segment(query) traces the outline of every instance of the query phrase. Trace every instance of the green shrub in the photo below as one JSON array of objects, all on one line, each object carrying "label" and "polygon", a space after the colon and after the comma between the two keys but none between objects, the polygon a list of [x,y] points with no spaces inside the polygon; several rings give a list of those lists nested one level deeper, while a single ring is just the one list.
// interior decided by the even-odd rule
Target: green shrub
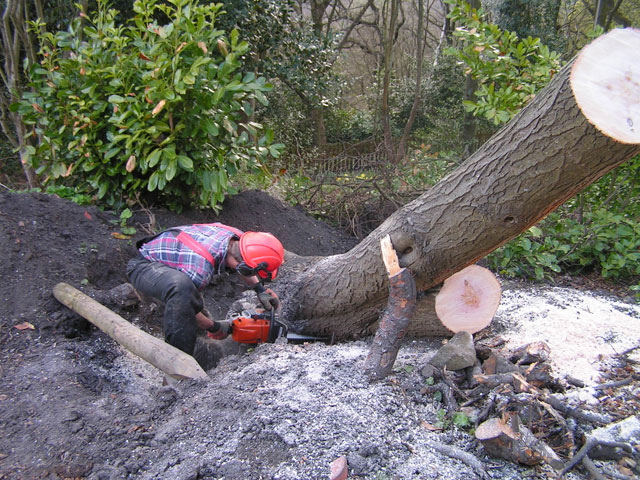
[{"label": "green shrub", "polygon": [[475,93],[477,101],[464,101],[464,108],[475,115],[484,117],[498,125],[508,121],[542,88],[546,85],[561,66],[560,55],[541,43],[540,39],[529,37],[520,40],[516,33],[501,29],[496,25],[488,22],[482,9],[473,9],[466,2],[459,0],[446,0],[452,7],[449,17],[461,25],[453,32],[460,42],[459,48],[448,49],[465,65],[465,74],[471,74],[478,82],[478,89]]},{"label": "green shrub", "polygon": [[640,224],[633,218],[604,209],[585,212],[581,219],[555,211],[538,226],[534,226],[524,233],[488,256],[491,267],[503,275],[534,278],[540,280],[553,273],[592,270],[599,272],[603,277],[616,280],[633,279],[640,276]]},{"label": "green shrub", "polygon": [[[492,253],[488,257],[491,267],[503,275],[541,280],[560,272],[571,273],[596,271],[605,278],[627,283],[637,283],[640,278],[640,184],[640,155],[637,155],[604,177],[551,214],[541,222]],[[640,291],[640,283],[631,289]]]},{"label": "green shrub", "polygon": [[[26,94],[18,107],[26,123],[32,126],[31,134],[39,136],[40,146],[29,151],[33,166],[50,183],[72,187],[79,192],[95,195],[101,202],[114,206],[139,199],[157,201],[176,209],[189,204],[215,207],[232,188],[231,179],[239,170],[256,168],[270,156],[278,157],[282,146],[272,144],[273,134],[251,120],[255,101],[266,103],[265,93],[272,87],[252,73],[241,74],[241,58],[248,48],[235,30],[226,37],[224,32],[215,28],[216,16],[221,13],[222,4],[201,4],[194,0],[136,0],[133,5],[136,16],[125,26],[116,24],[117,11],[107,8],[105,0],[99,0],[96,14],[89,19],[83,12],[85,27],[77,17],[67,32],[40,34],[42,61],[30,69],[32,91]],[[166,18],[169,22],[160,26],[155,18]]]}]

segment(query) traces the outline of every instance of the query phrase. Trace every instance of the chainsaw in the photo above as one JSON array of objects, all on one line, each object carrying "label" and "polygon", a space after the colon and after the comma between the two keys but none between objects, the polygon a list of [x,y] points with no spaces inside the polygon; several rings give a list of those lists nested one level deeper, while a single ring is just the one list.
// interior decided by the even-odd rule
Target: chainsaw
[{"label": "chainsaw", "polygon": [[328,341],[326,337],[318,337],[302,335],[288,332],[288,327],[277,319],[274,309],[267,312],[249,311],[244,311],[234,317],[231,323],[231,335],[233,340],[239,343],[249,344],[268,343],[274,343],[278,338],[282,337],[286,338],[289,342]]}]

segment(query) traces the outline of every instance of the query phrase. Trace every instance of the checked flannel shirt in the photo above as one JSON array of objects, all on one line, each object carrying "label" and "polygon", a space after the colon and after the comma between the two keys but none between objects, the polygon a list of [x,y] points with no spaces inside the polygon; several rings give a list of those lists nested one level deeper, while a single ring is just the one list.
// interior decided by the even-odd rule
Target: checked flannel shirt
[{"label": "checked flannel shirt", "polygon": [[[225,260],[230,239],[239,237],[242,232],[231,227],[224,226],[219,223],[182,226],[168,229],[140,246],[139,251],[142,256],[150,261],[156,261],[181,271],[189,276],[199,290],[204,289],[211,281],[214,276],[221,273]],[[215,267],[208,260],[177,239],[178,235],[181,231],[185,232],[204,247],[215,260]]]}]

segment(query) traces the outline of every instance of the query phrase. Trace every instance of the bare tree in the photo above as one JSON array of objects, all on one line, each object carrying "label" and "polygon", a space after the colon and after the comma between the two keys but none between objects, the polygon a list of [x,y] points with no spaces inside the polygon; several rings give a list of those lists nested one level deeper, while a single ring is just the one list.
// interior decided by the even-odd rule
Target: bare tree
[{"label": "bare tree", "polygon": [[19,152],[21,162],[29,187],[34,187],[39,184],[35,173],[28,163],[29,151],[34,148],[35,137],[27,138],[27,130],[18,113],[12,109],[11,105],[20,100],[26,81],[22,69],[24,57],[32,64],[36,61],[37,43],[29,31],[28,22],[33,19],[31,11],[35,10],[36,18],[44,18],[41,0],[34,0],[30,2],[23,0],[6,0],[2,15],[1,33],[2,39],[2,60],[3,64],[0,74],[2,80],[0,102],[0,125],[4,134],[13,148]]}]

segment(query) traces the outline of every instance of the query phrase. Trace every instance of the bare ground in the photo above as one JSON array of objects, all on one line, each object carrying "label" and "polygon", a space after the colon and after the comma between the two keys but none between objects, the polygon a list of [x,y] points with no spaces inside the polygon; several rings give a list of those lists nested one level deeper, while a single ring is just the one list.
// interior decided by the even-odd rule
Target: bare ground
[{"label": "bare ground", "polygon": [[[377,479],[475,479],[484,472],[490,479],[553,478],[549,467],[527,468],[492,458],[464,430],[451,428],[435,432],[424,426],[437,424],[439,404],[421,393],[425,380],[419,372],[427,356],[440,346],[440,339],[408,340],[397,359],[395,373],[384,381],[369,385],[360,368],[368,351],[367,339],[339,345],[278,343],[242,350],[228,341],[216,343],[200,337],[197,358],[209,373],[210,382],[182,382],[175,387],[163,387],[160,372],[119,347],[113,340],[58,303],[51,295],[52,287],[61,280],[91,294],[97,290],[107,290],[125,281],[125,264],[134,253],[133,239],[118,239],[119,221],[113,214],[46,195],[0,192],[0,243],[3,247],[0,297],[0,478],[12,479],[305,479],[328,478],[331,462],[342,455],[348,459],[350,478]],[[194,222],[220,221],[245,229],[271,231],[281,239],[286,249],[302,255],[328,255],[347,251],[356,241],[259,191],[245,192],[226,202],[221,216],[191,211],[178,216],[164,211],[136,212],[132,222],[141,237],[152,225],[157,229]],[[221,317],[244,288],[231,280],[210,287],[205,295],[208,310]],[[161,336],[160,309],[148,305],[119,312],[127,319],[150,333]],[[482,472],[473,464],[437,452],[432,446],[437,443],[474,456],[482,464]],[[587,478],[579,473],[570,473],[566,478]]]}]

